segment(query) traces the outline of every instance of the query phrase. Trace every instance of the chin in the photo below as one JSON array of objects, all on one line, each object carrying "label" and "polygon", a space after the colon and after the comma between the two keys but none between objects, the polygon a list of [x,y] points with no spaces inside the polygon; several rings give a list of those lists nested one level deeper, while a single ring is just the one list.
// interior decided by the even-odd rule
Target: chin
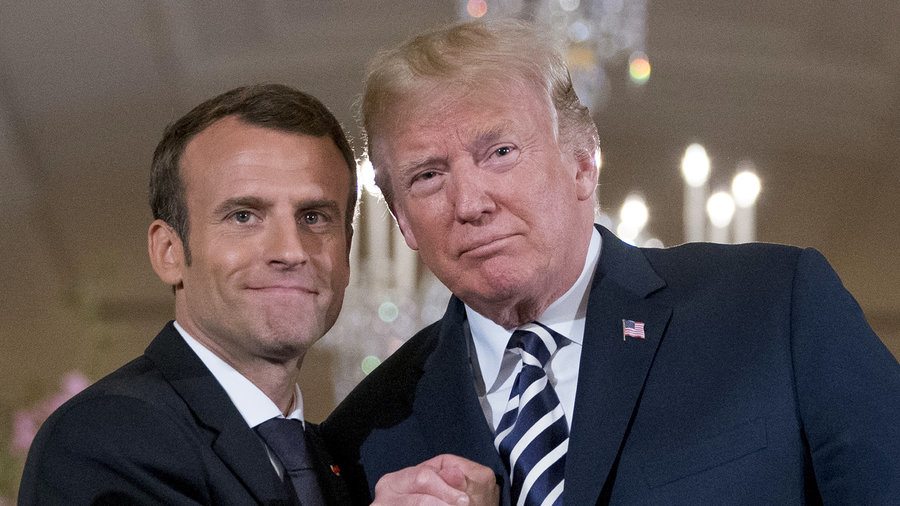
[{"label": "chin", "polygon": [[532,292],[530,280],[522,279],[498,278],[481,278],[480,280],[471,284],[466,288],[462,288],[458,291],[450,290],[455,294],[459,296],[465,303],[470,300],[494,306],[501,304],[511,304],[515,301],[523,298],[526,293]]},{"label": "chin", "polygon": [[301,357],[305,354],[309,347],[303,339],[277,339],[271,340],[263,344],[264,354],[269,357],[274,361],[279,362],[284,362]]},{"label": "chin", "polygon": [[273,348],[300,349],[306,349],[317,340],[315,329],[319,326],[315,324],[307,324],[305,325],[298,325],[270,327],[261,335],[266,336],[262,339]]}]

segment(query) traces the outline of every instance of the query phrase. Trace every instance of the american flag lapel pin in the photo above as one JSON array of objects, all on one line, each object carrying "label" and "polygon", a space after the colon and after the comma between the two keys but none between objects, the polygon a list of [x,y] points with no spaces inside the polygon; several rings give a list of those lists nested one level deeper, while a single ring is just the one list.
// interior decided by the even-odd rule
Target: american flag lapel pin
[{"label": "american flag lapel pin", "polygon": [[628,319],[622,319],[623,333],[623,341],[625,341],[627,337],[631,337],[641,339],[645,339],[644,322],[636,321]]}]

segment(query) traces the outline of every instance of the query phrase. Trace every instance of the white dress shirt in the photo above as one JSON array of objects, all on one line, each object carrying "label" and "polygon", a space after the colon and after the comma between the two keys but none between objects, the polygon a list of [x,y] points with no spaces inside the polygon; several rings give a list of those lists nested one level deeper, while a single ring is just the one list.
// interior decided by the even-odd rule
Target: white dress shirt
[{"label": "white dress shirt", "polygon": [[[588,298],[594,274],[600,255],[602,241],[599,232],[594,228],[581,274],[568,291],[550,305],[536,320],[568,339],[551,358],[547,368],[548,379],[560,400],[570,429],[575,400],[575,396],[583,339]],[[467,305],[465,306],[473,347],[470,359],[475,377],[476,390],[487,421],[495,431],[505,410],[514,381],[521,368],[520,355],[505,349],[513,333],[476,312]]]},{"label": "white dress shirt", "polygon": [[[251,429],[272,418],[284,418],[295,419],[303,422],[303,407],[302,396],[299,385],[295,385],[294,397],[291,410],[286,417],[274,402],[261,390],[247,378],[191,336],[176,321],[173,325],[188,345],[200,359],[223,388],[248,425]],[[270,460],[281,478],[283,476],[283,468],[270,449],[266,446]]]}]

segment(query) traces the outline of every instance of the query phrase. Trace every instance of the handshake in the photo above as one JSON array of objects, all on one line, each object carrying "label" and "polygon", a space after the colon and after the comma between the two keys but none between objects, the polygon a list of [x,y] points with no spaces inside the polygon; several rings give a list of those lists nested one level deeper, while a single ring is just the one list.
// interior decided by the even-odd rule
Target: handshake
[{"label": "handshake", "polygon": [[498,505],[500,492],[495,473],[487,467],[454,455],[444,454],[435,457],[418,465],[384,475],[376,484],[374,505],[383,506],[424,505],[489,506]]}]

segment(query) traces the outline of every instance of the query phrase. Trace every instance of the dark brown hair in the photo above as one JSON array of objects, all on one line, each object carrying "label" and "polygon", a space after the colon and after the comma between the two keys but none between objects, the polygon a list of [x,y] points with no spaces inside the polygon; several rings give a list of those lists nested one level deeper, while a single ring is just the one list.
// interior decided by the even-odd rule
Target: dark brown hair
[{"label": "dark brown hair", "polygon": [[215,122],[226,117],[233,116],[248,124],[280,131],[319,137],[327,136],[332,139],[346,161],[351,183],[348,189],[346,224],[348,238],[352,236],[352,225],[357,197],[356,161],[352,150],[338,121],[324,105],[314,97],[285,85],[273,84],[258,84],[234,89],[207,100],[167,127],[154,153],[151,169],[149,192],[149,200],[154,219],[162,219],[174,229],[183,243],[186,263],[190,264],[188,213],[185,195],[185,188],[180,171],[180,159],[189,141]]}]

